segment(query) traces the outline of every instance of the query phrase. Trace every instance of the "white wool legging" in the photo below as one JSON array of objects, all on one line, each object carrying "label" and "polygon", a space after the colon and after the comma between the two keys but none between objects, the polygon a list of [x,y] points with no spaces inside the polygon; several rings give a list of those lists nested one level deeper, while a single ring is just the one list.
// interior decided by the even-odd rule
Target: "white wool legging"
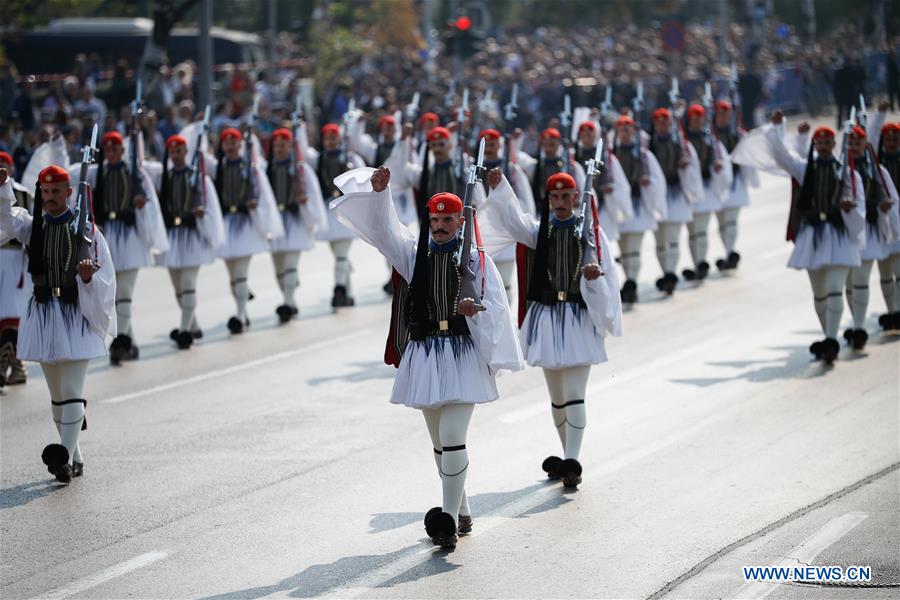
[{"label": "white wool legging", "polygon": [[352,268],[349,259],[349,253],[353,239],[347,239],[343,240],[336,240],[330,241],[330,247],[335,258],[334,273],[335,286],[345,286],[349,297],[351,290],[351,284],[350,275]]},{"label": "white wool legging", "polygon": [[118,332],[133,338],[133,333],[131,325],[132,313],[132,299],[138,273],[138,268],[116,272],[116,298],[115,302],[117,317],[117,324]]},{"label": "white wool legging", "polygon": [[721,210],[716,213],[717,217],[719,233],[725,248],[726,258],[734,249],[737,237],[738,229],[738,216],[741,208],[735,207]]},{"label": "white wool legging", "polygon": [[845,293],[852,317],[855,329],[864,329],[867,309],[870,297],[869,282],[873,264],[873,260],[863,260],[860,266],[850,268],[847,276],[846,283]]},{"label": "white wool legging", "polygon": [[621,263],[627,280],[637,281],[641,265],[641,249],[644,232],[636,232],[632,233],[621,233],[619,243],[621,254]]},{"label": "white wool legging", "polygon": [[247,281],[251,256],[228,259],[224,261],[228,270],[232,292],[236,303],[237,311],[237,318],[242,322],[247,319],[247,304],[249,300],[249,287]]},{"label": "white wool legging", "polygon": [[85,414],[84,393],[84,387],[89,361],[85,360],[78,360],[55,363],[40,363],[51,395],[51,406],[53,419],[59,432],[61,444],[68,450],[70,464],[74,461],[83,462],[78,440]]},{"label": "white wool legging", "polygon": [[687,224],[689,239],[689,248],[695,266],[697,266],[702,262],[706,261],[708,249],[708,229],[711,216],[711,213],[695,213],[692,221]]},{"label": "white wool legging", "polygon": [[827,338],[837,339],[843,308],[842,292],[848,275],[849,267],[841,266],[830,266],[814,270],[809,270],[808,274],[813,292],[815,309],[823,331]]},{"label": "white wool legging", "polygon": [[553,420],[562,444],[564,452],[564,458],[578,459],[580,452],[584,430],[586,426],[586,416],[585,399],[587,382],[590,372],[590,365],[569,367],[560,369],[543,369],[544,374],[550,396]]},{"label": "white wool legging", "polygon": [[196,293],[196,285],[199,271],[199,267],[186,267],[184,268],[175,268],[169,269],[169,273],[175,292],[177,301],[182,312],[180,326],[180,331],[192,331],[198,329],[195,316],[197,302]]},{"label": "white wool legging", "polygon": [[297,307],[295,296],[296,291],[299,286],[298,266],[301,252],[297,251],[290,251],[288,252],[272,252],[272,259],[276,277],[280,290],[282,291],[284,304],[293,308]]},{"label": "white wool legging", "polygon": [[680,253],[680,242],[679,238],[682,225],[681,223],[660,223],[655,235],[657,247],[656,252],[659,263],[663,273],[674,273],[678,264]]},{"label": "white wool legging", "polygon": [[474,409],[474,404],[451,404],[422,410],[434,449],[435,458],[442,481],[442,511],[451,515],[457,524],[459,515],[469,516],[471,513],[465,492],[465,484],[469,462],[466,446],[467,431]]}]

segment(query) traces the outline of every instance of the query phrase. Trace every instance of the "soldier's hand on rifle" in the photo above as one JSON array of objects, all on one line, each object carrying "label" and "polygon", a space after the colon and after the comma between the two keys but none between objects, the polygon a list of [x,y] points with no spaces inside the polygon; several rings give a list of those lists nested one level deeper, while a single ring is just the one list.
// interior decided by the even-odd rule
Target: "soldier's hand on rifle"
[{"label": "soldier's hand on rifle", "polygon": [[382,192],[388,186],[390,178],[390,170],[383,166],[377,169],[373,174],[371,180],[373,191],[377,193]]},{"label": "soldier's hand on rifle", "polygon": [[879,205],[879,210],[884,213],[886,213],[890,211],[892,207],[892,203],[888,201],[882,201]]},{"label": "soldier's hand on rifle", "polygon": [[584,277],[588,280],[591,281],[595,280],[602,276],[602,272],[599,265],[595,264],[589,264],[584,267],[583,272]]},{"label": "soldier's hand on rifle", "polygon": [[779,125],[783,123],[784,119],[784,114],[780,109],[776,109],[772,114],[771,119],[771,123],[775,125]]},{"label": "soldier's hand on rifle", "polygon": [[890,107],[890,103],[887,101],[880,101],[877,107],[879,113],[880,112],[887,112]]},{"label": "soldier's hand on rifle", "polygon": [[640,177],[640,184],[642,187],[646,187],[650,185],[651,181],[649,177],[645,175]]},{"label": "soldier's hand on rifle", "polygon": [[448,131],[452,133],[456,132],[459,129],[460,125],[457,121],[453,121],[449,123],[448,123],[447,127]]},{"label": "soldier's hand on rifle", "polygon": [[603,188],[603,194],[606,196],[611,195],[614,191],[614,189],[612,185],[608,185]]},{"label": "soldier's hand on rifle", "polygon": [[203,206],[197,206],[193,211],[194,216],[199,219],[199,218],[203,218],[204,214],[205,214],[205,210]]},{"label": "soldier's hand on rifle", "polygon": [[6,184],[6,182],[8,178],[8,173],[6,168],[0,168],[0,187],[1,187]]},{"label": "soldier's hand on rifle", "polygon": [[841,209],[846,213],[848,213],[856,207],[856,203],[848,199],[843,199],[840,204]]},{"label": "soldier's hand on rifle", "polygon": [[258,206],[258,200],[254,198],[253,199],[249,199],[246,204],[248,209],[253,210],[257,208]]},{"label": "soldier's hand on rifle", "polygon": [[690,161],[686,159],[682,159],[679,164],[679,168],[683,169],[686,168],[690,165]]},{"label": "soldier's hand on rifle", "polygon": [[142,209],[146,204],[147,200],[145,196],[140,194],[134,195],[133,202],[134,206],[138,209]]},{"label": "soldier's hand on rifle", "polygon": [[296,202],[301,205],[305,205],[307,202],[307,195],[303,193],[301,193],[297,195]]},{"label": "soldier's hand on rifle", "polygon": [[810,131],[811,127],[809,123],[805,121],[801,122],[797,129],[798,133],[803,134],[805,134]]},{"label": "soldier's hand on rifle", "polygon": [[714,163],[713,167],[716,172],[720,172],[722,170],[723,166],[723,165],[722,161],[718,160],[717,159]]},{"label": "soldier's hand on rifle", "polygon": [[457,312],[461,315],[470,317],[474,317],[478,311],[476,304],[474,299],[470,298],[465,298],[460,301],[457,308]]},{"label": "soldier's hand on rifle", "polygon": [[494,189],[501,183],[502,179],[502,171],[496,167],[491,169],[488,173],[488,178],[487,178],[489,186]]},{"label": "soldier's hand on rifle", "polygon": [[406,140],[413,136],[414,130],[414,125],[411,123],[404,123],[402,131],[402,139]]},{"label": "soldier's hand on rifle", "polygon": [[511,138],[512,140],[516,140],[520,139],[523,133],[523,132],[521,128],[515,128],[511,134]]},{"label": "soldier's hand on rifle", "polygon": [[78,272],[84,283],[88,283],[91,281],[93,274],[95,270],[93,261],[90,259],[86,259],[81,261],[77,264],[77,268]]}]

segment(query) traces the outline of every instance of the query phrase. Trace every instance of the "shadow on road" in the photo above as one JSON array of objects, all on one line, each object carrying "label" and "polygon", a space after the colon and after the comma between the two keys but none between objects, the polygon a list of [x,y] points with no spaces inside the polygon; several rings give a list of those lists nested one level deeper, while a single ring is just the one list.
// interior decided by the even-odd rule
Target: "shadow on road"
[{"label": "shadow on road", "polygon": [[64,487],[49,480],[40,481],[27,483],[0,490],[0,510],[22,506],[32,501],[46,496]]},{"label": "shadow on road", "polygon": [[[831,370],[826,368],[820,363],[814,362],[806,347],[780,346],[768,349],[786,351],[787,355],[782,357],[762,360],[732,361],[712,361],[705,363],[711,366],[735,369],[747,369],[742,372],[732,376],[725,377],[670,379],[671,382],[691,385],[702,388],[710,387],[718,384],[741,380],[753,383],[765,383],[780,379],[811,379],[823,376]],[[856,360],[858,357],[843,349],[838,360]]]},{"label": "shadow on road", "polygon": [[393,379],[396,372],[393,368],[388,368],[382,360],[348,363],[344,363],[357,369],[353,373],[330,376],[309,378],[306,382],[311,386],[315,386],[334,381],[338,381],[348,383],[355,383],[377,379]]}]

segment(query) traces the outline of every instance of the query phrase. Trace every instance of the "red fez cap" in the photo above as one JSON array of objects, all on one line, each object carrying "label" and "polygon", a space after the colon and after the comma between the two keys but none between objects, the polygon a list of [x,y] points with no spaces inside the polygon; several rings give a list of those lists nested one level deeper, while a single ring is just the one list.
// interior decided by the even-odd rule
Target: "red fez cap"
[{"label": "red fez cap", "polygon": [[378,122],[378,127],[380,128],[385,125],[396,125],[396,119],[391,115],[383,115]]},{"label": "red fez cap", "polygon": [[900,133],[900,123],[894,122],[890,122],[884,124],[881,131],[882,135],[883,135],[889,132],[896,132]]},{"label": "red fez cap", "polygon": [[4,162],[7,164],[11,166],[14,164],[11,155],[5,152],[0,152],[0,162]]},{"label": "red fez cap", "polygon": [[437,114],[433,112],[425,112],[420,116],[419,121],[422,124],[429,122],[439,123],[440,120]]},{"label": "red fez cap", "polygon": [[328,123],[322,127],[321,132],[323,137],[329,134],[340,135],[340,129],[339,125],[332,123]]},{"label": "red fez cap", "polygon": [[434,128],[428,133],[427,137],[427,141],[431,142],[440,139],[450,139],[450,131],[444,127],[439,126]]},{"label": "red fez cap", "polygon": [[836,135],[835,130],[827,126],[821,126],[814,131],[813,135],[813,139],[818,139],[829,138],[834,139]]},{"label": "red fez cap", "polygon": [[862,139],[866,139],[867,135],[866,136],[866,132],[862,127],[858,126],[854,126],[851,131],[851,133],[856,135],[857,136]]},{"label": "red fez cap", "polygon": [[438,193],[431,197],[428,203],[428,209],[430,214],[458,214],[462,212],[463,208],[462,200],[456,195],[451,193]]},{"label": "red fez cap", "polygon": [[579,132],[586,129],[590,129],[592,131],[596,131],[596,126],[594,122],[590,121],[585,121],[580,124],[580,125],[578,129]]},{"label": "red fez cap", "polygon": [[550,138],[561,139],[561,135],[558,129],[554,128],[546,128],[541,134],[541,139]]},{"label": "red fez cap", "polygon": [[279,138],[283,138],[288,141],[292,141],[293,137],[292,133],[289,129],[285,128],[279,128],[274,130],[272,134],[272,139],[274,140]]},{"label": "red fez cap", "polygon": [[548,178],[547,183],[547,191],[570,189],[576,189],[576,181],[572,176],[566,173],[557,173]]},{"label": "red fez cap", "polygon": [[100,142],[101,146],[104,146],[110,143],[117,145],[123,145],[123,137],[119,132],[115,131],[109,131],[102,136]]},{"label": "red fez cap", "polygon": [[721,111],[729,111],[732,109],[732,105],[729,101],[725,100],[720,100],[715,103],[716,110]]},{"label": "red fez cap", "polygon": [[627,115],[622,115],[617,119],[616,123],[616,127],[631,125],[635,125],[635,122],[633,118]]},{"label": "red fez cap", "polygon": [[180,135],[176,134],[169,137],[166,142],[166,148],[169,149],[173,148],[175,146],[187,146],[187,142],[186,138]]},{"label": "red fez cap", "polygon": [[693,104],[688,108],[687,113],[688,117],[704,117],[706,113],[705,108],[701,105],[697,104]]},{"label": "red fez cap", "polygon": [[38,179],[39,183],[56,183],[69,182],[70,180],[69,173],[63,168],[57,165],[50,165],[42,170],[39,174]]},{"label": "red fez cap", "polygon": [[481,131],[480,133],[480,137],[483,138],[499,140],[501,136],[500,132],[493,128],[489,128]]},{"label": "red fez cap", "polygon": [[240,140],[242,136],[241,132],[235,128],[225,128],[220,134],[220,141],[224,141],[228,139],[235,139]]},{"label": "red fez cap", "polygon": [[656,120],[659,119],[670,119],[671,115],[670,111],[666,108],[662,107],[664,108],[659,108],[655,110],[652,114],[652,119]]}]

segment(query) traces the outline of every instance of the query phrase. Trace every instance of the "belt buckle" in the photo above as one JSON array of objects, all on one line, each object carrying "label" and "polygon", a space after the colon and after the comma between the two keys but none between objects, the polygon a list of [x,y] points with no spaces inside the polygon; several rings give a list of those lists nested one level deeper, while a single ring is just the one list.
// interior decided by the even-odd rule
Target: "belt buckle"
[{"label": "belt buckle", "polygon": [[229,207],[229,213],[235,214],[238,210],[238,207],[233,205]]},{"label": "belt buckle", "polygon": [[567,298],[567,292],[563,291],[558,291],[557,294],[557,300],[561,302],[565,302]]},{"label": "belt buckle", "polygon": [[284,211],[286,207],[284,203],[279,203],[278,205],[278,209],[279,211],[284,212]]},{"label": "belt buckle", "polygon": [[53,296],[60,298],[61,296],[61,288],[59,287],[53,287],[51,291]]},{"label": "belt buckle", "polygon": [[108,219],[111,220],[115,220],[117,219],[117,215],[116,211],[110,211],[108,215]]},{"label": "belt buckle", "polygon": [[825,212],[819,212],[819,218],[820,222],[824,222],[827,220],[827,216]]},{"label": "belt buckle", "polygon": [[177,216],[175,217],[174,218],[174,226],[179,226],[182,224],[182,220],[181,217]]},{"label": "belt buckle", "polygon": [[444,332],[449,330],[449,324],[448,320],[440,320],[438,324],[439,330],[439,331]]}]

